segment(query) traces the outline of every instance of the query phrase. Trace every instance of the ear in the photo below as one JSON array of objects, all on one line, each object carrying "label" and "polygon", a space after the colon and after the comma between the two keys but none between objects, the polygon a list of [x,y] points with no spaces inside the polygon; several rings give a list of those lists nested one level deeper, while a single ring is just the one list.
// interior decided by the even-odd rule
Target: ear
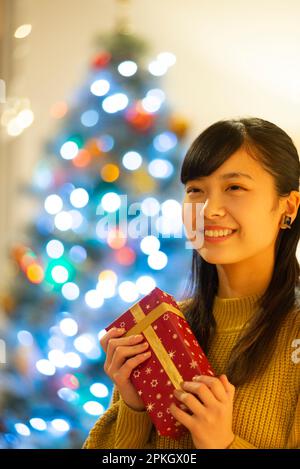
[{"label": "ear", "polygon": [[291,191],[288,197],[284,199],[283,210],[284,208],[283,213],[287,214],[288,215],[292,218],[291,222],[293,222],[297,215],[299,206],[300,204],[300,192],[295,190],[294,190],[292,191]]}]

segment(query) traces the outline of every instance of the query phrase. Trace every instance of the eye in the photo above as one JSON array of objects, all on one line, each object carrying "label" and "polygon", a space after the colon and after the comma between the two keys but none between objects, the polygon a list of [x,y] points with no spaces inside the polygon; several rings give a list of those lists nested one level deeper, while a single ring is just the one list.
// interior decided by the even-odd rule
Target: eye
[{"label": "eye", "polygon": [[240,186],[236,185],[232,185],[228,187],[231,188],[235,188],[234,191],[239,190],[246,190]]},{"label": "eye", "polygon": [[187,193],[188,193],[195,192],[193,193],[201,191],[201,189],[192,187],[191,187],[187,189]]}]

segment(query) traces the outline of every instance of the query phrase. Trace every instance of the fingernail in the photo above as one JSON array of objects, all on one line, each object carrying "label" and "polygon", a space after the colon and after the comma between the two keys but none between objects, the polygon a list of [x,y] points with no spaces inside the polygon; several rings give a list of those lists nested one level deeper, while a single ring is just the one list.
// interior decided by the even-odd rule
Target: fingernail
[{"label": "fingernail", "polygon": [[193,377],[192,380],[193,381],[200,381],[201,379],[201,375],[197,375]]}]

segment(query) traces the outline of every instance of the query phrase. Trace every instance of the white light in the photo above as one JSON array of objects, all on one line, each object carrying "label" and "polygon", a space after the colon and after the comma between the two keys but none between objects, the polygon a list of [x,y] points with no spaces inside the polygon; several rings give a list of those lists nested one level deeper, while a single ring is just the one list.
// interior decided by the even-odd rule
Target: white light
[{"label": "white light", "polygon": [[102,337],[108,332],[104,329],[102,329],[98,334],[97,336],[99,341],[103,338]]},{"label": "white light", "polygon": [[142,105],[145,110],[150,113],[152,113],[156,112],[160,109],[161,105],[161,101],[157,98],[152,96],[146,96],[142,101]]},{"label": "white light", "polygon": [[45,200],[44,205],[46,211],[50,214],[56,214],[62,210],[63,206],[63,203],[62,198],[55,194],[51,194],[53,195],[49,195]]},{"label": "white light", "polygon": [[178,140],[177,139],[176,135],[172,132],[163,132],[155,137],[153,141],[153,144],[156,150],[160,152],[165,152],[170,150],[176,146]]},{"label": "white light", "polygon": [[153,177],[160,178],[166,178],[170,176],[173,172],[173,166],[169,161],[161,159],[154,159],[149,163],[148,168],[149,172]]},{"label": "white light", "polygon": [[71,141],[66,141],[62,146],[60,150],[60,153],[63,159],[70,160],[74,158],[75,158],[78,153],[79,149],[77,144],[75,142]]},{"label": "white light", "polygon": [[79,368],[81,365],[81,359],[79,355],[77,353],[73,352],[68,352],[70,353],[66,353],[65,356],[66,366],[73,368]]},{"label": "white light", "polygon": [[135,170],[141,166],[142,162],[142,158],[140,154],[134,151],[130,151],[125,154],[122,159],[122,163],[125,168],[131,170]]},{"label": "white light", "polygon": [[104,210],[108,212],[114,212],[120,208],[121,202],[119,195],[113,192],[109,192],[104,195],[101,200],[101,204]]},{"label": "white light", "polygon": [[79,352],[84,353],[88,353],[96,346],[95,341],[93,336],[89,334],[82,334],[74,340],[74,346]]},{"label": "white light", "polygon": [[48,354],[48,358],[49,360],[55,367],[62,368],[65,366],[65,357],[64,353],[60,350],[54,349],[55,350],[51,350]]},{"label": "white light", "polygon": [[62,419],[55,419],[53,420],[52,420],[51,424],[56,431],[62,432],[66,432],[70,430],[70,426],[68,422],[66,420]]},{"label": "white light", "polygon": [[32,111],[29,109],[25,109],[21,111],[20,111],[16,118],[16,119],[19,124],[23,129],[27,128],[32,124],[34,119],[34,115]]},{"label": "white light", "polygon": [[69,275],[68,271],[64,266],[58,265],[52,268],[51,274],[53,279],[56,283],[65,283],[68,279]]},{"label": "white light", "polygon": [[81,119],[80,119],[83,126],[88,127],[92,127],[96,125],[98,123],[99,119],[99,113],[95,110],[87,110],[89,111],[85,111],[81,116]]},{"label": "white light", "polygon": [[54,336],[53,336],[48,340],[48,344],[49,348],[54,349],[64,350],[66,345],[64,339],[60,337]]},{"label": "white light", "polygon": [[156,270],[160,270],[164,268],[167,264],[168,263],[168,259],[166,254],[160,251],[153,253],[148,257],[148,264],[152,269]]},{"label": "white light", "polygon": [[96,288],[97,292],[98,290],[100,294],[103,298],[112,298],[116,293],[116,285],[114,281],[107,279],[109,280],[103,280],[98,282]]},{"label": "white light", "polygon": [[72,217],[70,213],[65,211],[62,211],[55,216],[54,221],[56,228],[60,230],[61,231],[65,231],[69,230],[72,226],[73,221]]},{"label": "white light", "polygon": [[84,219],[81,213],[77,210],[72,210],[68,213],[71,215],[72,219],[72,229],[75,230],[79,228],[82,224]]},{"label": "white light", "polygon": [[17,336],[20,343],[25,346],[31,346],[33,343],[33,337],[31,333],[25,330],[22,330],[18,332]]},{"label": "white light", "polygon": [[146,295],[152,291],[156,286],[156,282],[155,281],[152,277],[148,276],[141,276],[136,282],[136,284],[140,294],[145,295]]},{"label": "white light", "polygon": [[134,282],[128,281],[124,281],[119,285],[118,290],[119,294],[123,301],[128,302],[133,302],[137,300],[139,296],[138,289],[137,291],[137,287]]},{"label": "white light", "polygon": [[81,208],[87,205],[87,204],[89,200],[89,195],[87,191],[85,189],[81,188],[76,188],[78,189],[73,190],[70,195],[70,201],[73,206],[77,208]]},{"label": "white light", "polygon": [[154,88],[154,89],[149,90],[146,95],[147,98],[154,98],[160,101],[161,103],[165,101],[165,94],[162,90],[158,88]]},{"label": "white light", "polygon": [[32,25],[30,24],[24,24],[20,26],[15,30],[14,37],[20,39],[24,38],[30,34],[32,30]]},{"label": "white light", "polygon": [[173,53],[167,52],[163,52],[159,54],[158,53],[157,59],[158,61],[167,67],[169,67],[173,66],[176,62],[176,57]]},{"label": "white light", "polygon": [[137,65],[135,62],[131,61],[125,61],[120,64],[119,63],[118,70],[119,72],[122,76],[129,77],[135,74],[137,70]]},{"label": "white light", "polygon": [[60,388],[57,392],[57,395],[63,400],[67,401],[68,402],[72,402],[79,398],[78,394],[71,389],[66,387],[62,387],[64,388]]},{"label": "white light", "polygon": [[92,83],[90,87],[90,91],[96,96],[101,96],[106,95],[110,88],[110,85],[108,81],[103,79],[100,80],[97,80]]},{"label": "white light", "polygon": [[60,321],[59,326],[63,334],[71,337],[76,335],[78,331],[78,327],[77,323],[74,319],[70,318],[65,318]]},{"label": "white light", "polygon": [[14,426],[18,434],[22,435],[23,436],[30,436],[31,433],[30,430],[25,424],[21,423],[16,423]]},{"label": "white light", "polygon": [[66,299],[71,301],[76,300],[79,296],[80,292],[79,288],[75,283],[71,282],[67,283],[65,283],[62,288],[62,294]]},{"label": "white light", "polygon": [[109,393],[107,386],[106,386],[102,383],[95,383],[90,386],[90,392],[95,396],[100,398],[107,397]]},{"label": "white light", "polygon": [[91,415],[98,416],[103,414],[105,410],[103,406],[99,403],[95,401],[87,401],[83,406],[84,410],[89,414]]},{"label": "white light", "polygon": [[7,130],[6,128],[8,135],[9,135],[14,137],[19,135],[23,132],[23,128],[20,124],[16,118],[12,118],[7,125]]},{"label": "white light", "polygon": [[31,418],[29,422],[30,422],[31,426],[35,429],[39,431],[43,431],[47,429],[47,425],[45,421],[46,420],[44,420],[40,418]]},{"label": "white light", "polygon": [[174,199],[169,199],[167,200],[161,204],[161,207],[162,215],[168,218],[174,218],[181,217],[181,215],[182,207],[180,203]]},{"label": "white light", "polygon": [[50,376],[54,375],[56,370],[54,365],[49,360],[45,359],[41,359],[36,362],[36,367],[40,373],[45,375]]},{"label": "white light", "polygon": [[56,240],[52,240],[47,243],[46,248],[47,253],[50,258],[57,259],[61,257],[63,255],[64,251],[64,247],[62,243],[60,241]]},{"label": "white light", "polygon": [[160,209],[160,205],[156,198],[151,197],[147,197],[149,198],[144,199],[142,203],[141,204],[141,209],[143,213],[147,216],[154,216],[158,213]]},{"label": "white light", "polygon": [[155,251],[158,251],[160,247],[160,242],[156,236],[150,235],[145,237],[144,237],[140,244],[141,249],[144,253],[149,255],[150,254]]},{"label": "white light", "polygon": [[121,93],[117,93],[108,97],[103,100],[102,106],[105,112],[110,113],[115,113],[124,109],[127,107],[129,101],[127,96],[125,94]]},{"label": "white light", "polygon": [[182,226],[182,221],[181,217],[177,216],[160,216],[162,217],[158,217],[155,223],[156,230],[164,235],[176,234],[177,233],[181,232]]},{"label": "white light", "polygon": [[85,295],[85,299],[86,303],[89,307],[94,309],[102,306],[104,302],[103,298],[99,292],[100,291],[94,290],[89,290]]},{"label": "white light", "polygon": [[148,68],[149,72],[153,75],[156,76],[160,76],[164,75],[167,71],[167,66],[163,63],[159,61],[153,61],[149,64]]}]

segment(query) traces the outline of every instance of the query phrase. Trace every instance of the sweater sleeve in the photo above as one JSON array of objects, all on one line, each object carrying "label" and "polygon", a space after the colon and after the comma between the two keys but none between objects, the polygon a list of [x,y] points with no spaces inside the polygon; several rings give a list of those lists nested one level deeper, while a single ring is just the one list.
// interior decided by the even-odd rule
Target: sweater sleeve
[{"label": "sweater sleeve", "polygon": [[83,446],[83,449],[123,449],[127,448],[134,449],[143,448],[147,446],[152,427],[152,423],[147,411],[135,411],[128,406],[121,397],[116,387],[114,387],[111,404],[109,408],[99,419],[91,430]]}]

